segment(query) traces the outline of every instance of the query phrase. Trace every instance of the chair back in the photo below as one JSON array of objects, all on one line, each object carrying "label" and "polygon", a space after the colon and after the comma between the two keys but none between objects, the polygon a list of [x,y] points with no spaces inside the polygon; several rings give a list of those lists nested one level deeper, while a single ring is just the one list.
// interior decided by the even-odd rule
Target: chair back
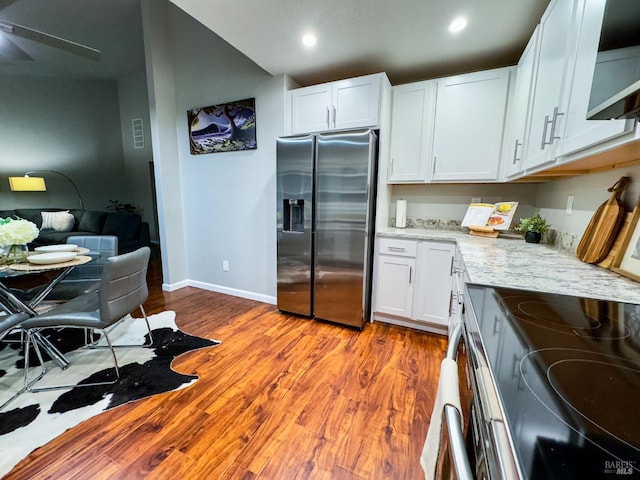
[{"label": "chair back", "polygon": [[146,280],[147,271],[150,255],[150,248],[145,246],[129,253],[110,257],[105,262],[99,290],[99,306],[101,322],[107,324],[117,321],[137,308],[144,303],[148,297],[148,288]]},{"label": "chair back", "polygon": [[100,256],[91,262],[83,265],[76,266],[65,279],[65,281],[82,280],[94,280],[98,281],[101,279],[104,266],[108,258],[118,254],[118,237],[111,235],[96,235],[92,236],[71,236],[67,238],[66,243],[78,245],[78,247],[88,248],[91,252],[99,252]]}]

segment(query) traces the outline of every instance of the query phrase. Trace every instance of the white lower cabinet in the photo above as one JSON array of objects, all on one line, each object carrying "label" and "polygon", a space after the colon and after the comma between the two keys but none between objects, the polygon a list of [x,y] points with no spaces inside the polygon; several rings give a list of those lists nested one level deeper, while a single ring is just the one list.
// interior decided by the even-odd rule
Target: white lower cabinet
[{"label": "white lower cabinet", "polygon": [[412,240],[382,237],[378,241],[378,245],[376,262],[373,319],[433,332],[447,334],[452,308],[452,285],[453,260],[456,248],[454,243],[446,242]]},{"label": "white lower cabinet", "polygon": [[413,300],[416,260],[417,242],[413,240],[381,238],[378,241],[378,250],[376,276],[376,288],[375,311],[385,314],[403,317],[410,317],[412,308]]},{"label": "white lower cabinet", "polygon": [[380,255],[378,266],[378,294],[376,306],[376,311],[383,313],[405,317],[410,317],[413,300],[413,274],[415,270],[415,259],[411,258]]},{"label": "white lower cabinet", "polygon": [[424,322],[439,327],[448,328],[451,303],[452,285],[451,281],[452,273],[452,262],[455,252],[455,245],[451,243],[431,242],[419,242],[418,249],[418,262],[416,268],[416,282],[414,296],[412,318],[417,321]]}]

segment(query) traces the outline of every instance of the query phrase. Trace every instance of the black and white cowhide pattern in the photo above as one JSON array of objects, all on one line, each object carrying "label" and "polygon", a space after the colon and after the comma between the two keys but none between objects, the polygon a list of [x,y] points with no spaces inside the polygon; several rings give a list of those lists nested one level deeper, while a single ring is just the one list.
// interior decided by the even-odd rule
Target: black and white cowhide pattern
[{"label": "black and white cowhide pattern", "polygon": [[[167,311],[149,316],[154,344],[145,348],[135,347],[116,348],[121,380],[114,384],[34,393],[25,392],[0,412],[0,442],[3,446],[0,458],[0,477],[7,473],[23,458],[36,448],[45,444],[68,429],[101,412],[125,403],[160,393],[184,388],[197,381],[197,376],[180,374],[169,368],[173,359],[188,351],[217,345],[221,342],[192,336],[179,330],[175,323],[175,312]],[[34,387],[67,384],[93,383],[115,378],[110,349],[83,349],[83,331],[78,328],[48,332],[48,337],[72,362],[66,370],[62,370],[52,361],[47,361],[47,373]],[[1,342],[0,347],[0,405],[23,386],[24,360],[20,343]],[[109,334],[113,344],[148,344],[148,333],[143,319],[128,317]],[[34,377],[39,370],[37,364],[29,369]],[[30,362],[38,358],[32,354]]]}]

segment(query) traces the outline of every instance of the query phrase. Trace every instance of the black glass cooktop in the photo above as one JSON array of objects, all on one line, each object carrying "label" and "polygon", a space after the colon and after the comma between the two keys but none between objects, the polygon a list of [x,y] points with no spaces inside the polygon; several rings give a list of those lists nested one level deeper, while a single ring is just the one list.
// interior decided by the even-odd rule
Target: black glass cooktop
[{"label": "black glass cooktop", "polygon": [[468,290],[487,358],[493,372],[522,471],[530,479],[611,479],[640,478],[640,305],[629,304],[511,289],[469,285]]}]

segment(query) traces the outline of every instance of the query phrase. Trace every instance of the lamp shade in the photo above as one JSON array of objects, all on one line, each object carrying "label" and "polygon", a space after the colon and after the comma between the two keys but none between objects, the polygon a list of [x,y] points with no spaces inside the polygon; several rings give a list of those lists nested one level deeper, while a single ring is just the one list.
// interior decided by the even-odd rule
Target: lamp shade
[{"label": "lamp shade", "polygon": [[23,176],[21,177],[9,177],[9,182],[11,191],[46,191],[46,186],[45,181],[43,177],[31,177]]}]

